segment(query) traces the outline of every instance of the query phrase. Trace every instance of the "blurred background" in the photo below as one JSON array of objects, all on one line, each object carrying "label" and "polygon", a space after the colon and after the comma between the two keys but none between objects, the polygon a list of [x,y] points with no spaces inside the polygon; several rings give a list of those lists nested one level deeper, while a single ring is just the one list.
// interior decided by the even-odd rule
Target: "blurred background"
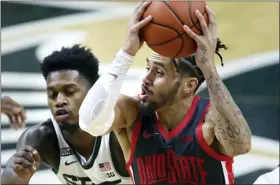
[{"label": "blurred background", "polygon": [[[1,96],[7,95],[24,105],[27,113],[27,128],[48,118],[50,114],[47,105],[47,98],[45,90],[45,82],[39,70],[39,64],[43,58],[54,50],[59,49],[63,46],[69,46],[78,43],[88,46],[101,61],[101,73],[107,68],[124,41],[128,20],[132,13],[136,4],[135,2],[125,2],[62,1],[58,2],[50,1],[1,1]],[[237,184],[249,184],[254,182],[258,176],[273,169],[279,165],[279,53],[279,4],[275,2],[209,2],[208,5],[216,12],[219,37],[230,49],[222,52],[226,66],[221,67],[217,60],[218,70],[236,102],[240,107],[250,126],[253,136],[252,150],[247,154],[235,158],[234,169]],[[24,129],[16,130],[11,129],[6,116],[1,115],[1,168],[5,167],[7,160],[15,152],[16,142]],[[151,50],[145,45],[137,55],[123,87],[122,92],[128,94],[133,94],[137,93],[141,79],[144,73],[145,58]],[[43,165],[32,179],[31,183],[38,184],[59,183],[58,179]],[[207,90],[204,83],[198,92],[202,96],[207,96]]]}]

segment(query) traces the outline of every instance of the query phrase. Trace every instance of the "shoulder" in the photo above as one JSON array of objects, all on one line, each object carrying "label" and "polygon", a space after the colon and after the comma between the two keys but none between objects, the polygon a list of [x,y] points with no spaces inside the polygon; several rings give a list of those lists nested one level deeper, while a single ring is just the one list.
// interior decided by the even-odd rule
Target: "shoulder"
[{"label": "shoulder", "polygon": [[136,96],[128,96],[123,94],[122,93],[119,97],[117,104],[120,106],[126,106],[124,105],[131,106],[138,106],[140,103],[140,101],[138,97]]},{"label": "shoulder", "polygon": [[49,165],[53,168],[57,167],[58,157],[59,152],[49,152],[52,151],[59,151],[58,139],[57,138],[51,119],[48,119],[31,127],[27,128],[24,132],[20,137],[18,141],[17,147],[17,151],[23,148],[27,145],[28,145],[37,150],[39,154],[41,159],[45,164]]},{"label": "shoulder", "polygon": [[124,119],[128,125],[128,126],[132,124],[134,122],[138,115],[139,111],[139,106],[141,101],[140,101],[138,97],[133,97],[121,94],[119,98],[117,104],[117,106],[119,110],[124,118]]},{"label": "shoulder", "polygon": [[31,144],[36,146],[36,144],[40,144],[41,142],[52,138],[52,136],[55,136],[55,132],[54,128],[50,119],[44,121],[26,129],[20,137],[19,142],[25,142],[25,144]]},{"label": "shoulder", "polygon": [[23,148],[27,145],[28,145],[35,149],[39,152],[39,153],[41,157],[42,153],[48,149],[53,148],[56,144],[57,146],[57,139],[54,128],[50,119],[47,120],[26,129],[22,134],[19,139],[17,145],[17,150],[21,150]]}]

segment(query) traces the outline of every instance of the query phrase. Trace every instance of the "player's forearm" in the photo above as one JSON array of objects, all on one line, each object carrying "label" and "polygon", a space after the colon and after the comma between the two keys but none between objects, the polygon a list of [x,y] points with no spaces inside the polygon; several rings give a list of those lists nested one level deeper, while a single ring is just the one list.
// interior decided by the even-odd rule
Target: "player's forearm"
[{"label": "player's forearm", "polygon": [[95,136],[106,134],[111,128],[114,121],[115,115],[114,110],[117,100],[119,96],[124,77],[125,77],[133,58],[124,52],[125,51],[120,50],[112,64],[110,70],[104,73],[92,87],[88,92],[81,106],[79,111],[80,127],[87,132]]},{"label": "player's forearm", "polygon": [[214,129],[215,135],[224,148],[229,151],[231,155],[237,155],[245,153],[250,149],[251,145],[251,132],[247,123],[244,117],[239,108],[234,101],[231,95],[219,76],[216,70],[211,70],[213,71],[208,71],[204,74],[206,81],[209,93],[212,106],[214,106],[220,115],[223,117],[223,121],[216,121]]}]

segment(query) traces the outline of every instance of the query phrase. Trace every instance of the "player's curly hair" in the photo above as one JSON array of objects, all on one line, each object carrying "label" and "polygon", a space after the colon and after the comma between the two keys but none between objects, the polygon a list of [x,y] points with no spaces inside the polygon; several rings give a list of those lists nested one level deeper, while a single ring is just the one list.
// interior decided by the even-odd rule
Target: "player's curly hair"
[{"label": "player's curly hair", "polygon": [[[205,79],[202,72],[198,66],[197,65],[195,59],[195,55],[192,55],[190,56],[177,59],[178,62],[176,62],[176,59],[172,59],[172,61],[176,68],[177,72],[178,72],[184,75],[184,74],[188,74],[188,76],[192,77],[196,77],[198,80],[198,85],[195,90],[195,93],[200,86],[205,80]],[[218,37],[217,41],[215,53],[218,55],[221,61],[221,65],[224,66],[223,59],[222,55],[219,53],[220,49],[224,49],[224,50],[228,49],[226,45],[224,43],[223,45],[221,41]]]},{"label": "player's curly hair", "polygon": [[66,70],[76,70],[87,79],[90,83],[90,85],[92,85],[96,82],[99,77],[98,70],[99,72],[99,62],[98,60],[93,54],[89,48],[77,44],[71,47],[64,47],[59,51],[55,51],[51,54],[44,58],[43,62],[41,64],[41,72],[46,80],[49,74],[50,73],[55,71]]}]

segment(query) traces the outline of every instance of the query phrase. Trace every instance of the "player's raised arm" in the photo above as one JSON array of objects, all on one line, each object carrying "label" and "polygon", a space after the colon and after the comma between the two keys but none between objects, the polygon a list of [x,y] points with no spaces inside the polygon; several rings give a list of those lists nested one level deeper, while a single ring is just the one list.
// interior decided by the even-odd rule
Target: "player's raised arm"
[{"label": "player's raised arm", "polygon": [[102,75],[89,91],[86,96],[80,108],[79,113],[79,122],[81,129],[95,136],[103,135],[110,131],[115,129],[127,127],[126,119],[124,113],[126,110],[130,109],[129,103],[125,106],[124,101],[128,100],[123,96],[119,99],[121,87],[125,76],[129,68],[136,53],[142,46],[143,42],[139,37],[139,30],[149,22],[152,20],[151,16],[146,17],[145,19],[141,20],[141,18],[146,8],[150,3],[150,1],[141,1],[136,8],[133,16],[129,24],[127,36],[125,43],[122,48],[117,54],[109,70]]},{"label": "player's raised arm", "polygon": [[215,136],[218,141],[220,148],[220,152],[221,152],[229,156],[234,156],[246,153],[250,150],[251,144],[251,131],[246,121],[239,108],[234,101],[230,93],[222,81],[216,69],[214,61],[214,55],[216,51],[216,45],[217,41],[216,32],[216,19],[214,13],[207,7],[207,11],[209,18],[209,24],[208,27],[200,12],[195,12],[200,22],[203,33],[204,35],[200,36],[191,31],[187,26],[184,26],[184,30],[196,41],[198,47],[195,56],[197,65],[198,65],[202,72],[206,81],[210,97],[211,106],[204,123],[210,123],[213,130],[206,129],[208,133],[202,132],[206,135],[213,135],[212,139],[206,142],[210,145],[213,141]]}]

